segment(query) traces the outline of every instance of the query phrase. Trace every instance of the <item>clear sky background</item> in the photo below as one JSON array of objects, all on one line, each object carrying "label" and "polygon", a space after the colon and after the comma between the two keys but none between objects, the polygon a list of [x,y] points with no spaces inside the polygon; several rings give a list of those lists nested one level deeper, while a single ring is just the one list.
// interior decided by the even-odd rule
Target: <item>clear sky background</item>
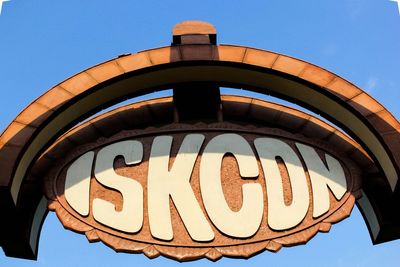
[{"label": "clear sky background", "polygon": [[[12,0],[4,3],[0,20],[0,126],[1,132],[21,110],[37,97],[59,82],[82,70],[119,55],[171,44],[171,28],[177,23],[187,20],[202,20],[210,22],[216,26],[218,33],[218,43],[244,45],[273,51],[293,56],[323,67],[349,80],[367,91],[393,113],[396,117],[400,119],[400,17],[397,4],[388,0],[262,0],[258,1],[220,0],[183,1],[73,0]],[[203,260],[181,264],[162,257],[151,261],[143,255],[118,254],[101,243],[89,244],[84,236],[64,230],[54,214],[49,214],[43,227],[37,262],[6,258],[0,248],[0,266],[10,267],[31,266],[233,266],[400,266],[400,240],[375,246],[371,243],[367,228],[356,207],[351,217],[343,222],[333,226],[329,234],[319,234],[306,245],[292,248],[284,248],[277,254],[265,252],[248,260],[223,259],[214,264],[207,260]]]}]

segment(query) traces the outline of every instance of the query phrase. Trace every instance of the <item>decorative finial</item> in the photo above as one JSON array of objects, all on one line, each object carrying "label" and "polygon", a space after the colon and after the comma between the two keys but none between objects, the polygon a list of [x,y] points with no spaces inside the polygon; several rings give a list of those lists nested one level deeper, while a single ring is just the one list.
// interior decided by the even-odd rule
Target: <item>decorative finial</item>
[{"label": "decorative finial", "polygon": [[173,31],[173,41],[172,45],[196,44],[216,44],[216,31],[215,27],[211,24],[207,22],[199,21],[185,21],[174,26]]}]

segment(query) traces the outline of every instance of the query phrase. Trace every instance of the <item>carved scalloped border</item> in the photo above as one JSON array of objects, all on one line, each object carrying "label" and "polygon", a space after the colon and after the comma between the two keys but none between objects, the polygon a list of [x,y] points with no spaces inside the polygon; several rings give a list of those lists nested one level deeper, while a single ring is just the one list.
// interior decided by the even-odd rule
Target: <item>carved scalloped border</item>
[{"label": "carved scalloped border", "polygon": [[216,246],[207,248],[201,247],[182,247],[168,246],[135,241],[122,238],[102,231],[84,223],[76,218],[65,210],[61,204],[56,200],[50,200],[48,206],[49,210],[55,211],[59,219],[65,228],[81,234],[84,234],[90,243],[98,242],[100,241],[117,252],[136,253],[142,253],[151,259],[161,256],[161,255],[170,258],[183,262],[199,259],[204,257],[212,261],[216,261],[224,257],[234,257],[249,258],[266,250],[273,252],[277,252],[283,247],[290,247],[298,245],[304,245],[319,232],[326,233],[330,231],[332,225],[350,216],[355,203],[355,199],[359,197],[359,190],[354,193],[350,194],[347,200],[337,210],[324,220],[296,233],[274,239],[232,246]]},{"label": "carved scalloped border", "polygon": [[[266,250],[273,252],[277,252],[283,247],[288,247],[305,244],[319,232],[326,233],[330,231],[332,225],[350,216],[356,200],[361,197],[361,186],[359,177],[352,178],[353,184],[350,193],[341,206],[329,216],[323,220],[305,229],[278,238],[231,246],[187,247],[170,246],[143,242],[139,242],[122,238],[95,228],[83,222],[67,211],[57,199],[56,192],[52,188],[46,187],[46,194],[49,199],[48,209],[56,212],[57,216],[65,228],[78,233],[84,234],[90,243],[96,242],[100,241],[117,252],[136,253],[142,253],[151,259],[162,256],[183,262],[204,258],[204,257],[212,261],[216,261],[224,257],[234,257],[249,258]],[[322,149],[329,151],[335,151],[329,144],[323,141],[310,139],[298,133],[294,134],[277,128],[259,127],[252,125],[248,125],[244,126],[225,122],[212,124],[198,123],[194,125],[178,124],[172,124],[158,128],[152,127],[140,130],[122,131],[108,138],[101,137],[95,142],[80,146],[72,154],[75,159],[77,153],[83,153],[95,147],[128,137],[132,137],[170,131],[175,132],[193,130],[231,130],[251,132],[254,134],[266,132],[270,135],[275,135],[293,140],[300,139],[304,143],[315,145]],[[346,164],[352,174],[359,176],[359,172],[353,168],[354,163]],[[50,177],[58,177],[58,173],[54,173],[54,168],[47,177],[47,184]],[[65,166],[71,157],[67,157],[57,166]],[[337,156],[344,156],[339,153],[333,153]]]}]

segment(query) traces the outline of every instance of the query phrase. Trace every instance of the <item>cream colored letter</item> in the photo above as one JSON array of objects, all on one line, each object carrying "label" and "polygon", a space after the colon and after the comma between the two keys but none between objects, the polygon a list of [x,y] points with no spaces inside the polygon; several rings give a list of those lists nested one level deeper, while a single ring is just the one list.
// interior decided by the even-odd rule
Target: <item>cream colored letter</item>
[{"label": "cream colored letter", "polygon": [[[307,182],[304,170],[299,158],[289,145],[279,140],[271,138],[257,138],[254,142],[258,154],[261,162],[266,182],[268,210],[268,223],[271,228],[275,230],[285,230],[293,227],[299,224],[304,218],[307,213],[309,205],[309,195]],[[276,160],[277,156],[281,158],[285,164],[290,180],[292,192],[292,201],[290,205],[286,205],[284,201],[283,183],[280,171]]]},{"label": "cream colored letter", "polygon": [[328,187],[330,188],[337,200],[340,200],[347,191],[347,183],[343,168],[339,162],[328,154],[325,155],[327,167],[323,162],[317,153],[314,148],[302,144],[296,143],[297,146],[306,164],[310,176],[312,188],[314,206],[313,207],[313,217],[319,217],[328,211],[330,206],[329,192]]},{"label": "cream colored letter", "polygon": [[182,220],[192,239],[196,241],[210,241],[214,239],[214,234],[200,207],[190,184],[190,180],[194,165],[201,147],[204,140],[204,136],[200,134],[190,134],[185,137],[172,166],[169,170],[170,154],[173,138],[170,136],[164,136],[156,137],[153,142],[149,163],[148,180],[148,204],[150,229],[153,236],[163,240],[173,240],[173,232],[171,220],[170,199],[171,198]]},{"label": "cream colored letter", "polygon": [[211,220],[219,230],[228,235],[240,238],[246,238],[255,234],[259,228],[262,220],[263,210],[263,194],[261,185],[257,183],[251,183],[243,185],[242,192],[243,203],[240,211],[236,212],[232,211],[228,205],[224,195],[221,180],[221,169],[223,157],[228,153],[233,154],[237,161],[241,177],[246,178],[257,178],[259,174],[256,158],[248,142],[242,137],[236,134],[222,134],[213,138],[208,144],[203,153],[200,168],[200,180],[201,192],[206,210]]},{"label": "cream colored letter", "polygon": [[98,152],[95,167],[95,178],[103,185],[116,190],[121,193],[123,200],[123,207],[121,211],[116,211],[115,205],[107,201],[97,198],[93,200],[93,215],[96,221],[121,231],[132,233],[138,232],[141,228],[143,224],[143,189],[140,183],[133,179],[116,174],[114,168],[114,161],[117,156],[123,156],[127,165],[133,165],[141,162],[143,155],[143,148],[141,143],[137,141],[122,141],[105,147]]},{"label": "cream colored letter", "polygon": [[90,197],[89,199],[90,189],[90,182],[93,163],[94,156],[94,152],[88,152],[79,158],[68,168],[65,183],[65,197],[69,205],[76,211],[83,216],[87,216],[89,213],[89,205]]}]

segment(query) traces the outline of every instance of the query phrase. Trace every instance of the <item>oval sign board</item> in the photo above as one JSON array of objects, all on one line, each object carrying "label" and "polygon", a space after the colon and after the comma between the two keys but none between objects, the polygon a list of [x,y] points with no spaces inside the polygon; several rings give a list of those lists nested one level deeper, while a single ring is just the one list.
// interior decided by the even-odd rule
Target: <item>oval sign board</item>
[{"label": "oval sign board", "polygon": [[64,226],[78,232],[85,233],[90,241],[101,241],[118,251],[141,252],[152,258],[161,254],[182,261],[206,257],[214,261],[223,256],[249,257],[263,250],[277,251],[283,246],[291,246],[305,243],[319,231],[328,232],[332,224],[348,217],[354,205],[356,193],[359,189],[359,172],[348,158],[339,155],[325,143],[317,142],[276,129],[249,130],[239,126],[234,126],[218,127],[202,129],[194,126],[184,126],[164,128],[153,131],[124,131],[112,137],[78,148],[53,170],[46,184],[48,198],[52,199],[50,208],[56,211]]}]

